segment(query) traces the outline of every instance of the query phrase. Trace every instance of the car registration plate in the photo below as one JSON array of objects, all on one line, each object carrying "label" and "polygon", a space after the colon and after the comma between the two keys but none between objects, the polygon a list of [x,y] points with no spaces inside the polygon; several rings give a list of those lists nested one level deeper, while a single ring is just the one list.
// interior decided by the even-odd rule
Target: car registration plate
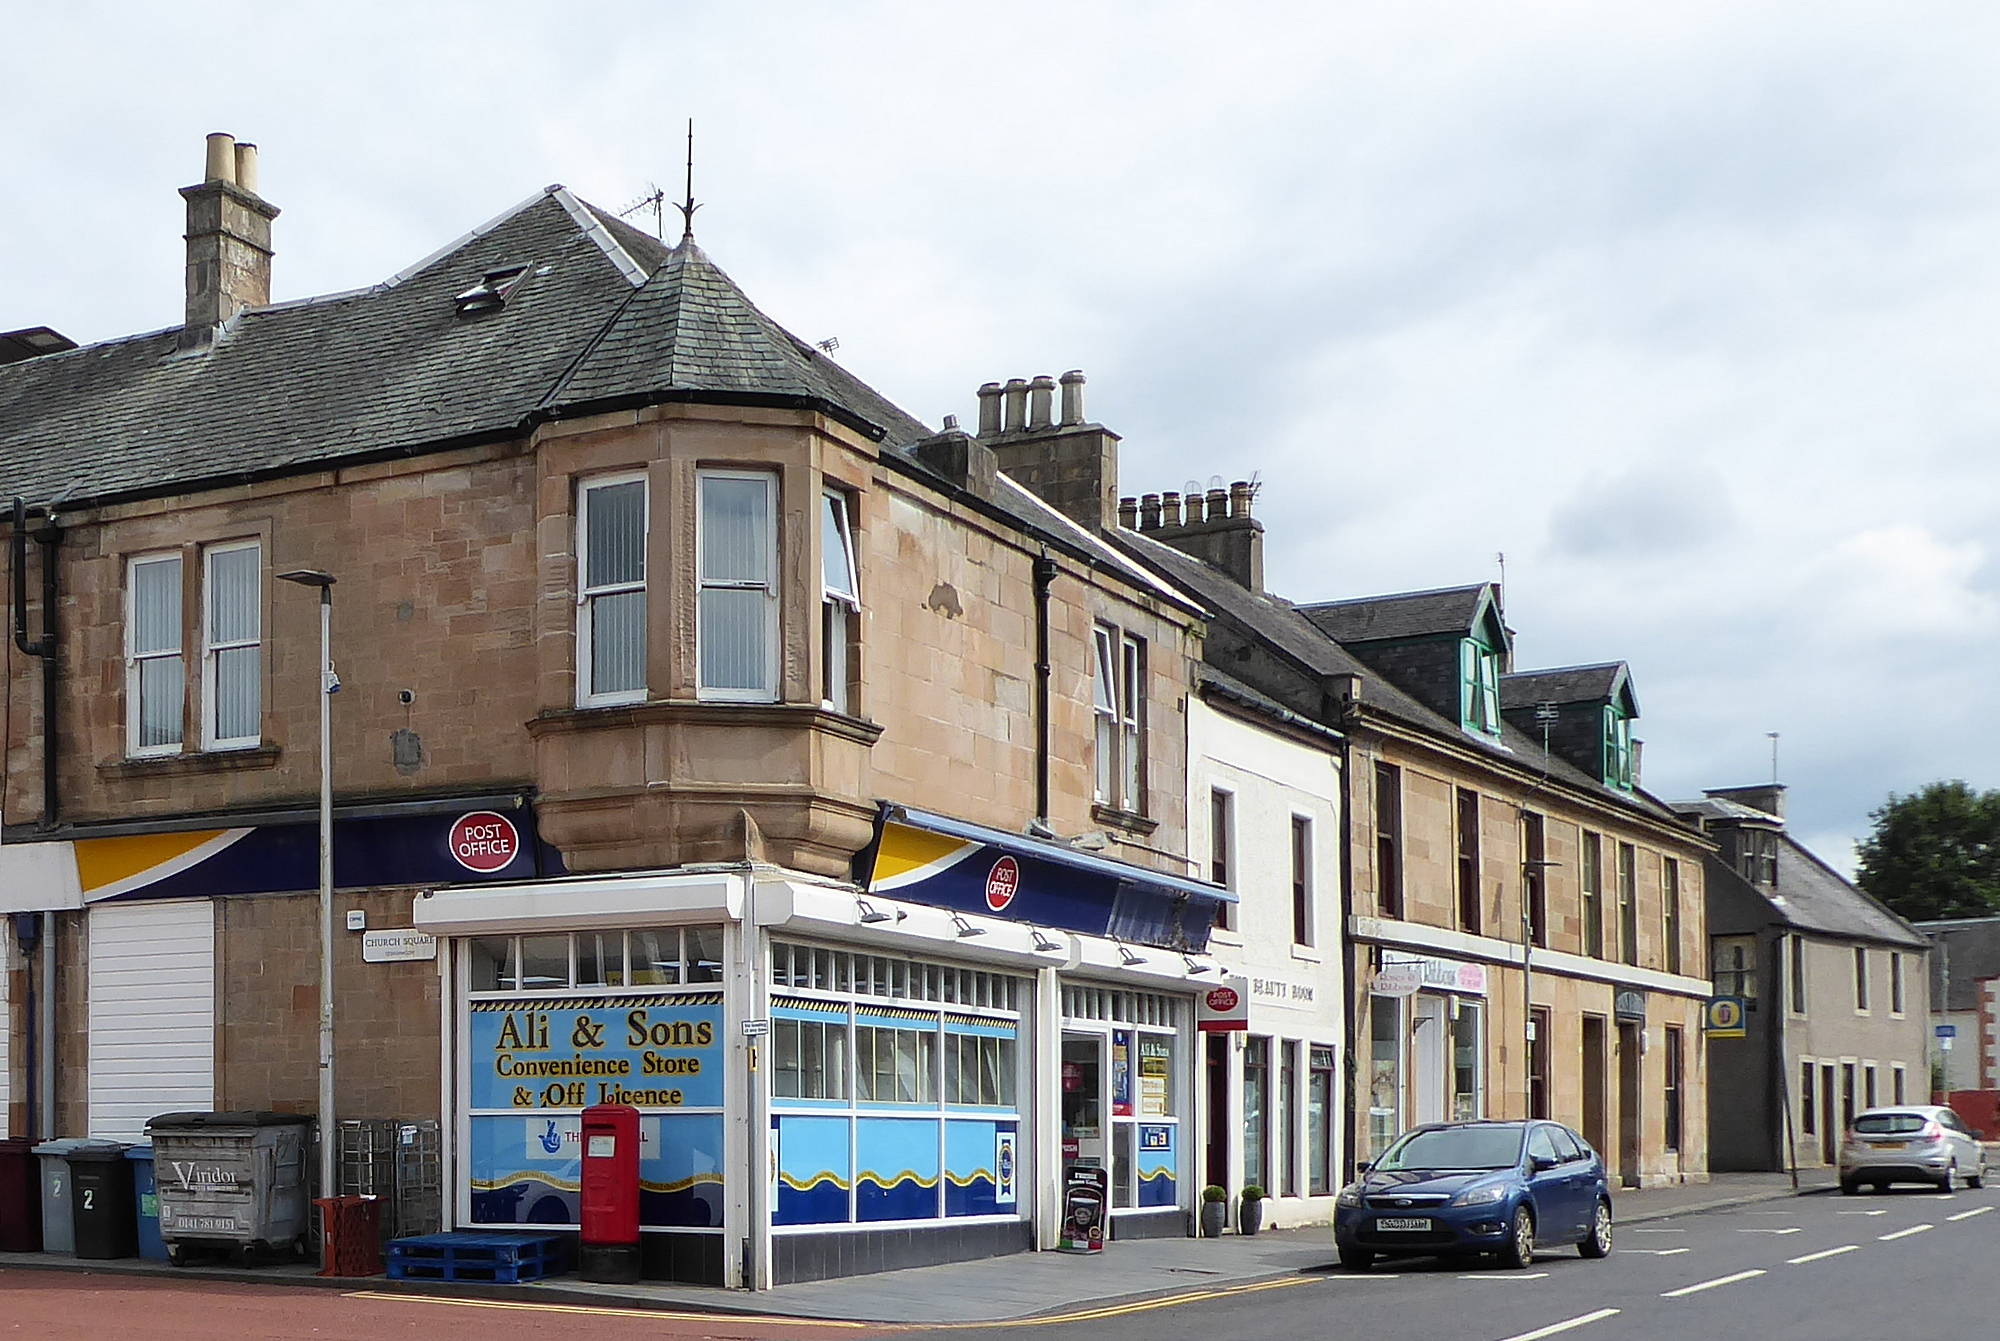
[{"label": "car registration plate", "polygon": [[1902,1140],[1875,1140],[1867,1143],[1873,1148],[1882,1149],[1897,1149],[1904,1148],[1907,1143]]},{"label": "car registration plate", "polygon": [[1430,1230],[1432,1226],[1431,1219],[1423,1217],[1379,1217],[1376,1222],[1376,1230],[1386,1232],[1422,1232]]}]

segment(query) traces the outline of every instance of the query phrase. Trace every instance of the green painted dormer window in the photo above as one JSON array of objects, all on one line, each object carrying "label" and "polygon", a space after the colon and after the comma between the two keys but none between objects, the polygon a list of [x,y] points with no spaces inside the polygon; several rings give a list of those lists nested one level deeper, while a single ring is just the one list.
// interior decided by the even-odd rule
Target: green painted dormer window
[{"label": "green painted dormer window", "polygon": [[1460,641],[1461,681],[1461,725],[1467,730],[1497,737],[1501,730],[1500,695],[1501,654],[1481,638],[1471,637]]},{"label": "green painted dormer window", "polygon": [[1602,778],[1606,785],[1630,792],[1633,786],[1633,770],[1631,732],[1631,718],[1616,706],[1607,705],[1603,709]]}]

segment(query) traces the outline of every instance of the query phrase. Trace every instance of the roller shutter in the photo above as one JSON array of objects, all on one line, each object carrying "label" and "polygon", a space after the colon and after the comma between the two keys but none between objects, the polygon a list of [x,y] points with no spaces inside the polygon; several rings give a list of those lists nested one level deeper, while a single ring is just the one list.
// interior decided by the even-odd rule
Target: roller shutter
[{"label": "roller shutter", "polygon": [[176,1110],[206,1110],[213,1106],[215,964],[213,906],[207,898],[166,902],[98,905],[89,910],[88,992],[89,1058],[87,1094],[89,1135],[130,1141],[143,1139],[144,1124],[153,1115]]}]

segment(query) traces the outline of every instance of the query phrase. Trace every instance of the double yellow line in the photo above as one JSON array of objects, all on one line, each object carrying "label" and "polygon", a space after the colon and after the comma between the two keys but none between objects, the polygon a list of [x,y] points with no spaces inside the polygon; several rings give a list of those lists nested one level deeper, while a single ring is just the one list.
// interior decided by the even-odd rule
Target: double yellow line
[{"label": "double yellow line", "polygon": [[485,1300],[366,1290],[345,1293],[346,1298],[563,1315],[654,1319],[744,1325],[883,1331],[983,1330],[1054,1326],[1129,1315],[1206,1301],[1313,1283],[1317,1277],[1294,1276],[1236,1286],[1194,1290],[1158,1298],[1023,1319],[925,1324],[892,1323],[713,1312],[676,1311],[505,1300]]}]

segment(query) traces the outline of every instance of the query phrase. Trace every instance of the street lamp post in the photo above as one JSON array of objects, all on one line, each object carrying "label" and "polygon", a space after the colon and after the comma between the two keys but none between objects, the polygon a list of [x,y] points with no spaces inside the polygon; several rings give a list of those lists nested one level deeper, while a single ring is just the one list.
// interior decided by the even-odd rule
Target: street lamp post
[{"label": "street lamp post", "polygon": [[320,1196],[335,1196],[339,1190],[334,1186],[334,1054],[332,812],[330,717],[331,696],[340,688],[331,657],[331,590],[336,578],[320,570],[294,570],[279,574],[279,579],[318,589],[320,617],[319,733],[319,868],[320,974],[318,1044],[319,1178]]}]

